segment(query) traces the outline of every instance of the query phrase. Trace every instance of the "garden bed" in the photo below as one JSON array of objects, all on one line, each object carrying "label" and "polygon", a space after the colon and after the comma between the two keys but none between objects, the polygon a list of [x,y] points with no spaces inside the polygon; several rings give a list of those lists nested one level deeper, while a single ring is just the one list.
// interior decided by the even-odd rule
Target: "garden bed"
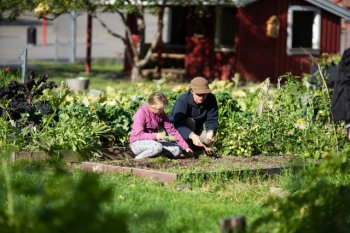
[{"label": "garden bed", "polygon": [[[293,168],[302,166],[305,163],[300,159],[294,156],[267,156],[263,155],[247,157],[229,156],[215,157],[209,157],[203,154],[195,158],[187,158],[171,159],[161,156],[156,158],[152,158],[140,160],[135,160],[132,153],[128,147],[115,147],[113,148],[103,148],[99,149],[102,156],[100,161],[90,162],[86,161],[81,164],[82,169],[95,172],[111,172],[129,174],[148,179],[153,179],[165,183],[169,183],[177,181],[181,179],[206,179],[212,177],[226,177],[241,175],[252,175],[256,174],[260,175],[273,174],[277,174],[287,168]],[[17,152],[12,155],[14,160],[25,158],[26,159],[41,159],[54,156],[59,157],[67,162],[74,163],[79,163],[78,153],[71,151],[56,151],[49,153],[41,151],[37,152],[23,152]]]},{"label": "garden bed", "polygon": [[101,163],[116,166],[129,167],[158,170],[166,172],[174,172],[178,173],[190,171],[199,172],[217,172],[231,170],[263,169],[267,169],[279,167],[284,167],[293,165],[296,163],[301,163],[293,156],[262,156],[264,155],[247,157],[227,156],[215,158],[202,155],[198,158],[169,159],[162,157],[139,160],[136,160],[130,157],[129,158],[112,160],[100,161]]},{"label": "garden bed", "polygon": [[[186,180],[201,179],[206,179],[212,177],[225,177],[247,175],[264,175],[277,174],[287,168],[295,168],[303,165],[302,161],[293,156],[261,156],[244,157],[228,156],[217,158],[210,157],[202,155],[198,158],[169,159],[164,157],[153,158],[140,160],[135,160],[128,154],[124,154],[122,159],[107,160],[95,162],[82,162],[82,169],[97,172],[111,172],[128,174],[141,177],[147,179],[153,179],[165,183],[169,183],[184,179]],[[121,155],[116,156],[120,157]]]}]

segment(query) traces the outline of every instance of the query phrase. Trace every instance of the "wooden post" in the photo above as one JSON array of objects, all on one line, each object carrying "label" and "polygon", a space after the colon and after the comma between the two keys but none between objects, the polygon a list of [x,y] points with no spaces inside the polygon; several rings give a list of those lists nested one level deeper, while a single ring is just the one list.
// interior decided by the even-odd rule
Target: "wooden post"
[{"label": "wooden post", "polygon": [[223,219],[220,221],[220,225],[221,233],[242,233],[246,232],[246,221],[244,216],[239,216],[235,217],[231,217]]},{"label": "wooden post", "polygon": [[90,73],[91,69],[91,56],[92,38],[92,16],[89,12],[87,15],[87,33],[86,48],[86,52],[85,67],[85,71],[86,73]]},{"label": "wooden post", "polygon": [[45,17],[43,17],[42,24],[42,45],[45,46],[46,46],[47,30],[47,18]]},{"label": "wooden post", "polygon": [[161,77],[163,62],[162,54],[163,52],[163,35],[162,31],[163,27],[164,8],[163,6],[159,6],[158,9],[158,28],[160,35],[157,45],[157,56],[158,54],[157,63],[157,74],[160,79]]}]

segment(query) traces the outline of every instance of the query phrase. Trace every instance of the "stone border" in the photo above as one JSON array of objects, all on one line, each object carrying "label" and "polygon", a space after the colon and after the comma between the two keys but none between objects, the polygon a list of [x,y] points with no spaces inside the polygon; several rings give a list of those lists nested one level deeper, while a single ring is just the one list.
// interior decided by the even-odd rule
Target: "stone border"
[{"label": "stone border", "polygon": [[99,172],[105,172],[118,173],[129,174],[147,179],[155,180],[164,183],[171,183],[176,181],[177,179],[177,174],[173,173],[157,171],[158,170],[150,170],[137,168],[117,166],[91,162],[83,162],[81,165],[82,169],[86,171]]}]

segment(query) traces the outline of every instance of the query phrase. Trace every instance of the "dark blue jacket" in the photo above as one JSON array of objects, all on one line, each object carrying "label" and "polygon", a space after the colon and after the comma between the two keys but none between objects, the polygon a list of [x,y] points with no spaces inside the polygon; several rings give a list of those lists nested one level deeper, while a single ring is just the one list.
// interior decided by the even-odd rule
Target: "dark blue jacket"
[{"label": "dark blue jacket", "polygon": [[213,94],[209,93],[205,101],[200,105],[196,104],[190,90],[180,96],[176,101],[173,107],[170,115],[170,119],[178,130],[185,140],[189,140],[189,136],[192,131],[187,127],[186,123],[186,119],[190,117],[195,119],[196,124],[196,131],[201,131],[205,126],[206,130],[213,130],[215,134],[218,127],[218,107],[217,103],[216,98]]}]

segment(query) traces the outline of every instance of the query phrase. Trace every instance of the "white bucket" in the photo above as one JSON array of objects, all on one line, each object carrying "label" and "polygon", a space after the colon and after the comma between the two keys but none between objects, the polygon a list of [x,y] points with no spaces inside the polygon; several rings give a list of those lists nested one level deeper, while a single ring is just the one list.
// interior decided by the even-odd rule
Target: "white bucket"
[{"label": "white bucket", "polygon": [[68,86],[71,91],[84,91],[88,89],[89,85],[89,78],[82,77],[78,77],[76,78],[70,78],[66,79],[66,82]]}]

